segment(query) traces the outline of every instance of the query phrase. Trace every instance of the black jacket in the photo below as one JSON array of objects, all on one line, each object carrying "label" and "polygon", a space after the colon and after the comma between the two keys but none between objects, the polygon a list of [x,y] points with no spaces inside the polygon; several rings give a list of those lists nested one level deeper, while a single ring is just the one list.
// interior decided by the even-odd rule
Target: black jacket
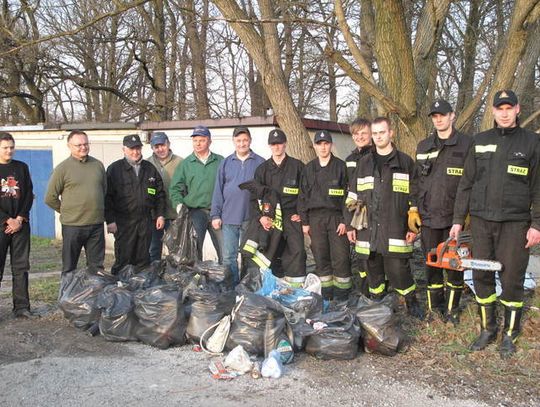
[{"label": "black jacket", "polygon": [[325,213],[329,215],[337,215],[341,217],[340,223],[345,223],[343,214],[346,210],[344,205],[348,181],[347,172],[345,162],[336,157],[332,154],[329,162],[325,167],[321,167],[318,157],[311,161],[306,165],[302,174],[300,189],[300,194],[298,207],[302,225],[309,225],[309,213],[315,210],[321,213]]},{"label": "black jacket", "polygon": [[411,206],[417,206],[424,226],[437,229],[443,229],[452,226],[454,203],[459,182],[463,173],[465,159],[472,143],[472,138],[454,129],[449,138],[441,141],[442,145],[438,145],[436,132],[418,144],[416,154],[416,162],[411,182]]},{"label": "black jacket", "polygon": [[468,212],[472,215],[488,221],[500,222],[507,221],[528,221],[532,219],[532,226],[540,231],[540,184],[538,173],[540,154],[540,140],[538,135],[520,127],[508,129],[494,128],[476,135],[472,146],[465,161],[464,173],[458,188],[454,212],[454,223],[462,225]]},{"label": "black jacket", "polygon": [[365,156],[366,154],[370,152],[373,147],[371,145],[363,147],[362,149],[355,148],[345,159],[349,181],[353,178],[357,165],[361,158]]},{"label": "black jacket", "polygon": [[166,197],[161,176],[155,166],[146,160],[142,160],[140,166],[139,175],[137,176],[134,169],[125,158],[112,163],[107,169],[107,191],[105,199],[105,217],[107,224],[114,222],[125,222],[149,219],[148,217],[155,219],[160,216],[165,216],[165,201]]},{"label": "black jacket", "polygon": [[[19,216],[23,217],[26,221],[29,221],[30,212],[33,202],[34,197],[33,192],[33,185],[27,164],[21,161],[16,160],[12,160],[8,163],[4,164],[0,164],[0,177],[1,181],[0,196],[0,222],[3,226],[9,218],[15,218]],[[3,233],[3,228],[0,232]]]},{"label": "black jacket", "polygon": [[355,172],[356,182],[350,182],[350,191],[357,195],[357,199],[362,201],[367,205],[368,215],[368,228],[357,232],[356,252],[363,258],[367,258],[371,252],[376,251],[386,256],[407,258],[411,256],[413,247],[405,242],[405,238],[408,231],[407,220],[407,212],[409,208],[410,186],[410,179],[413,173],[414,163],[411,157],[404,153],[399,151],[394,147],[380,174],[377,168],[375,160],[375,150],[361,159]]},{"label": "black jacket", "polygon": [[298,213],[297,205],[300,188],[301,175],[305,165],[300,161],[287,155],[278,167],[271,157],[262,164],[258,166],[255,172],[254,179],[261,184],[270,188],[277,194],[283,212],[287,214],[293,214]]}]

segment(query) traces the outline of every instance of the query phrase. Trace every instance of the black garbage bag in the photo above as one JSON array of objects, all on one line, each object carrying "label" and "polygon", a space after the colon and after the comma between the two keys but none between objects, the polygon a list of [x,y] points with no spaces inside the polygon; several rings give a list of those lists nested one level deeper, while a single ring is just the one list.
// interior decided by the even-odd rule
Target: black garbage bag
[{"label": "black garbage bag", "polygon": [[130,290],[135,291],[140,290],[144,290],[151,287],[164,284],[163,280],[160,277],[161,271],[159,262],[154,262],[153,264],[144,268],[130,277],[127,285]]},{"label": "black garbage bag", "polygon": [[212,288],[204,287],[190,292],[191,306],[191,311],[187,327],[186,334],[187,338],[193,342],[198,343],[203,333],[211,326],[218,322],[224,316],[230,314],[235,303],[236,299],[236,295],[234,291],[221,292]]},{"label": "black garbage bag", "polygon": [[219,284],[227,288],[232,288],[233,282],[233,277],[229,267],[222,265],[215,261],[202,261],[196,263],[194,267],[194,271],[202,275],[206,276],[209,281]]},{"label": "black garbage bag", "polygon": [[97,323],[99,319],[100,311],[96,304],[98,295],[107,285],[116,283],[116,279],[112,276],[106,275],[99,273],[95,274],[87,269],[80,269],[71,272],[63,273],[61,279],[61,283],[59,297],[59,307],[63,312],[65,317],[77,328],[86,329]]},{"label": "black garbage bag", "polygon": [[184,206],[183,206],[178,216],[171,224],[165,233],[163,239],[163,244],[167,247],[169,254],[166,261],[177,266],[183,264],[192,265],[198,260],[197,256],[197,236],[190,217],[188,209]]},{"label": "black garbage bag", "polygon": [[262,287],[262,276],[260,268],[255,266],[251,266],[246,269],[245,273],[241,279],[240,283],[235,287],[236,292],[240,295],[247,293],[253,293],[260,290]]},{"label": "black garbage bag", "polygon": [[137,340],[135,333],[136,327],[138,322],[134,312],[133,292],[126,288],[113,285],[108,285],[99,293],[97,301],[97,307],[101,309],[101,315],[99,321],[99,329],[102,336],[109,341],[133,341]]},{"label": "black garbage bag", "polygon": [[356,316],[362,328],[362,334],[365,352],[376,353],[388,356],[393,356],[398,353],[404,343],[405,335],[400,326],[394,310],[396,299],[393,295],[388,295],[380,302],[375,302],[365,297],[361,298],[357,301],[357,307],[355,311]]},{"label": "black garbage bag", "polygon": [[[353,359],[357,356],[360,334],[360,328],[353,313],[347,310],[343,311],[337,311],[321,314],[312,320],[309,326],[303,326],[304,331],[303,335],[308,337],[305,348],[305,352],[321,359],[335,359],[346,360]],[[319,328],[316,323],[320,323],[324,327]]]},{"label": "black garbage bag", "polygon": [[235,310],[235,316],[232,323],[228,340],[226,346],[230,350],[240,344],[249,354],[264,355],[264,343],[266,322],[272,316],[277,327],[284,317],[284,314],[281,305],[276,301],[270,298],[250,293],[246,293],[241,298],[242,303]]},{"label": "black garbage bag", "polygon": [[133,265],[129,264],[124,266],[117,271],[116,276],[121,282],[127,285],[128,284],[130,279],[137,273],[137,268]]},{"label": "black garbage bag", "polygon": [[139,321],[135,334],[138,339],[145,343],[162,349],[166,349],[170,346],[184,344],[185,340],[186,321],[184,314],[182,299],[182,290],[176,286],[168,285],[162,285],[149,288],[134,294],[135,313]]}]

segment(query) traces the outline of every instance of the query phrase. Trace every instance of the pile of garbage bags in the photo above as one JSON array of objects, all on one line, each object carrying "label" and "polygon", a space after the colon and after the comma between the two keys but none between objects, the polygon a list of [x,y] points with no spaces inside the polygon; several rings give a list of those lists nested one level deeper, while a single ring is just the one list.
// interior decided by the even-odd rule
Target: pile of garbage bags
[{"label": "pile of garbage bags", "polygon": [[140,270],[130,264],[119,270],[116,275],[84,269],[62,274],[58,305],[68,320],[77,328],[98,331],[108,341],[138,341],[162,349],[190,342],[213,354],[241,347],[247,354],[267,357],[275,375],[280,366],[292,362],[295,353],[303,351],[320,359],[354,359],[360,350],[391,356],[400,351],[405,339],[395,315],[397,300],[392,294],[380,302],[374,302],[360,294],[352,294],[347,302],[326,302],[321,296],[321,281],[315,274],[309,274],[303,287],[297,288],[274,276],[270,270],[248,269],[239,285],[233,288],[232,274],[228,268],[212,261],[197,261],[195,234],[186,214],[178,218],[168,230],[164,238],[170,254],[165,260],[155,262]]}]

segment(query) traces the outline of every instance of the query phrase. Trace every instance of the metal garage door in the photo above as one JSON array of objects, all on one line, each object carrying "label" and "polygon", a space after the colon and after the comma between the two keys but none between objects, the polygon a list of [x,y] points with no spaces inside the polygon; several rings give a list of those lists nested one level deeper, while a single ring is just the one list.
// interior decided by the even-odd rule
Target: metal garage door
[{"label": "metal garage door", "polygon": [[55,224],[54,211],[47,206],[44,202],[48,181],[53,168],[52,154],[52,150],[31,150],[17,149],[14,158],[24,162],[28,165],[33,182],[34,200],[30,215],[30,222],[32,235],[50,238],[55,238]]}]

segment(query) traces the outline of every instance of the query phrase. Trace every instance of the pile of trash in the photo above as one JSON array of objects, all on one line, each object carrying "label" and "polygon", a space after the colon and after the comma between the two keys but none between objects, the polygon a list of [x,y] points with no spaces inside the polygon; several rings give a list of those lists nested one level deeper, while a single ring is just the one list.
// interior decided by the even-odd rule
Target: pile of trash
[{"label": "pile of trash", "polygon": [[[320,279],[315,274],[308,274],[303,288],[293,288],[285,281],[275,277],[270,270],[249,269],[238,286],[233,289],[231,272],[228,268],[211,261],[196,261],[196,251],[185,235],[195,233],[180,222],[170,227],[164,241],[174,249],[164,261],[157,261],[140,271],[128,264],[114,276],[103,272],[95,274],[86,268],[63,274],[59,296],[59,306],[68,320],[76,327],[94,334],[100,333],[104,339],[111,341],[139,341],[161,349],[190,343],[198,350],[214,356],[223,356],[224,351],[230,351],[225,358],[211,361],[209,368],[215,379],[230,379],[249,372],[253,377],[281,377],[285,365],[293,362],[295,353],[303,351],[318,358],[347,360],[357,357],[359,350],[393,356],[403,347],[404,335],[399,326],[395,312],[397,301],[393,295],[389,295],[381,302],[374,302],[360,294],[352,294],[347,302],[328,302],[322,300]],[[180,239],[185,243],[178,245],[175,239]],[[256,357],[264,358],[261,366]]]}]

